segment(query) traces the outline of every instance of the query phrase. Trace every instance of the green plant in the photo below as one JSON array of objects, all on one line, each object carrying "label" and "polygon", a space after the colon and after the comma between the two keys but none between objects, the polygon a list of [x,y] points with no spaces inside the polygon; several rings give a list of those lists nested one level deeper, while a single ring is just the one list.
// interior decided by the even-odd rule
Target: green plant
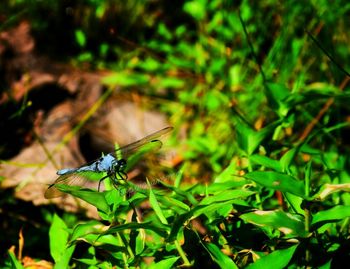
[{"label": "green plant", "polygon": [[[181,132],[186,136],[176,147],[182,159],[183,166],[172,184],[164,184],[165,190],[141,189],[129,198],[122,189],[135,188],[127,185],[102,193],[66,187],[65,191],[92,204],[99,210],[102,221],[89,221],[68,226],[57,216],[53,217],[51,232],[51,254],[56,264],[78,266],[109,268],[114,267],[156,267],[169,268],[180,266],[235,268],[239,267],[274,268],[335,267],[348,259],[349,215],[349,144],[347,139],[349,95],[345,70],[349,70],[349,64],[343,60],[349,58],[346,16],[350,8],[346,1],[336,1],[331,5],[326,2],[265,1],[232,3],[220,0],[186,1],[175,10],[179,13],[156,13],[153,8],[141,10],[149,15],[152,31],[135,41],[122,34],[117,39],[126,46],[106,42],[101,50],[112,54],[118,61],[109,61],[107,56],[91,53],[88,46],[91,36],[84,27],[75,29],[75,38],[83,54],[88,53],[93,58],[76,56],[78,61],[90,61],[114,71],[103,80],[110,90],[119,85],[124,93],[138,94],[145,98],[148,105],[167,113],[179,136]],[[137,208],[147,200],[151,206],[139,218]],[[197,185],[189,184],[195,179]]]}]

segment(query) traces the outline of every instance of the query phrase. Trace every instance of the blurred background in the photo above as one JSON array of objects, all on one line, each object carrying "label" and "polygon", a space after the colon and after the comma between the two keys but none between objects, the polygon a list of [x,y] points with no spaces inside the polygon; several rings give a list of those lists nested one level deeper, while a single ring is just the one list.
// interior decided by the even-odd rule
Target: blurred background
[{"label": "blurred background", "polygon": [[[167,126],[173,126],[175,131],[167,138],[170,152],[165,161],[175,172],[181,170],[183,185],[225,182],[250,170],[246,158],[254,153],[279,159],[288,148],[314,134],[311,146],[323,152],[330,151],[325,159],[343,166],[333,168],[346,170],[349,147],[348,128],[338,130],[336,134],[318,137],[315,130],[349,122],[348,99],[333,97],[347,92],[350,66],[349,44],[350,4],[346,1],[278,1],[271,0],[257,1],[198,0],[186,1],[137,0],[125,1],[108,0],[42,1],[2,0],[0,6],[0,212],[1,233],[2,257],[10,247],[18,244],[18,235],[20,230],[26,234],[25,255],[36,259],[51,260],[46,242],[52,213],[57,211],[67,223],[74,223],[78,220],[97,217],[96,212],[87,210],[73,198],[57,202],[56,206],[44,198],[43,194],[48,185],[54,181],[56,170],[65,167],[76,167],[100,156],[101,152],[108,152],[115,144],[124,145]],[[262,203],[271,208],[280,203],[270,192]],[[307,161],[309,155],[302,155],[300,162]]]}]

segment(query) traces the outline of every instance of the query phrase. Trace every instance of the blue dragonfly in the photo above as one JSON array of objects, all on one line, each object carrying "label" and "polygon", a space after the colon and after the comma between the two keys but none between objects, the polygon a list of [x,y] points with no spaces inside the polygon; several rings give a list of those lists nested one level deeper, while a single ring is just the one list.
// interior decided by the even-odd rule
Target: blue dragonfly
[{"label": "blue dragonfly", "polygon": [[130,159],[130,164],[128,159],[131,155],[133,156],[138,154],[141,156],[145,154],[149,151],[153,151],[157,150],[162,146],[162,142],[157,139],[173,130],[173,127],[166,127],[137,141],[117,149],[113,152],[107,154],[93,161],[76,168],[67,168],[59,170],[57,172],[58,177],[53,184],[49,186],[44,195],[47,199],[59,197],[65,194],[60,190],[60,186],[64,185],[81,186],[87,185],[91,178],[99,177],[98,186],[98,191],[100,191],[100,186],[103,181],[108,178],[111,180],[112,185],[116,188],[120,185],[120,181],[125,181],[128,177],[126,172],[138,161],[138,158]]}]

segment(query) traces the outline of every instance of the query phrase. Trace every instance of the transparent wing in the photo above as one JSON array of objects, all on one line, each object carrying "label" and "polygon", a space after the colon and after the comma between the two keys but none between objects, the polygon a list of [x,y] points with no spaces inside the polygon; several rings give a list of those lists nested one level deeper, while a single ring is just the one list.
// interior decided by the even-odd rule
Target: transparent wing
[{"label": "transparent wing", "polygon": [[44,197],[48,199],[62,196],[64,193],[60,191],[57,185],[63,184],[65,185],[85,187],[92,188],[97,188],[99,180],[104,177],[104,173],[86,171],[80,172],[76,172],[77,168],[75,170],[60,176],[56,179],[54,183],[49,186],[44,195]]},{"label": "transparent wing", "polygon": [[[166,127],[139,140],[126,145],[121,147],[110,153],[112,155],[116,158],[119,159],[123,158],[124,160],[129,161],[129,157],[134,154],[138,151],[141,151],[141,155],[148,151],[152,151],[153,152],[160,149],[162,145],[162,141],[158,140],[161,136],[165,135],[173,130],[173,127]],[[84,164],[77,168],[75,169],[77,170],[83,167],[88,166],[99,160],[100,158],[94,160]]]},{"label": "transparent wing", "polygon": [[[122,158],[127,161],[127,166],[124,172],[127,172],[148,153],[157,151],[162,145],[162,142],[157,139],[173,130],[173,127],[166,127],[139,140],[127,145],[120,148],[111,153],[115,158],[120,159]],[[60,184],[75,186],[95,188],[97,189],[98,182],[105,174],[100,172],[84,171],[77,172],[80,168],[91,165],[99,159],[97,159],[79,167],[75,169],[67,169],[66,168],[67,172],[61,175],[56,179],[54,183],[50,185],[44,194],[45,198],[53,198],[62,196],[64,193],[60,191],[57,185]]]},{"label": "transparent wing", "polygon": [[173,127],[167,127],[163,129],[162,129],[143,138],[137,141],[131,143],[118,149],[114,152],[110,153],[118,159],[122,158],[126,160],[127,160],[129,156],[130,156],[142,148],[146,149],[145,150],[145,151],[149,150],[153,151],[158,149],[162,146],[162,142],[158,140],[160,137],[167,134],[173,130]]}]

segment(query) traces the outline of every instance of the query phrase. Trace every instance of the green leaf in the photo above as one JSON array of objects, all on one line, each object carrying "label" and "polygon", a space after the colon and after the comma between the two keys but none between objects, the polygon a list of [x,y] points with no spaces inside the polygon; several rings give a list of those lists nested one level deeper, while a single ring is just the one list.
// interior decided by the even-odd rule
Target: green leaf
[{"label": "green leaf", "polygon": [[288,202],[291,207],[295,213],[297,213],[301,215],[304,215],[305,212],[303,208],[302,207],[302,203],[303,203],[305,199],[301,197],[294,195],[290,193],[286,192],[287,193],[284,193],[285,198]]},{"label": "green leaf", "polygon": [[120,73],[116,73],[107,76],[102,79],[102,82],[107,85],[114,86],[130,86],[143,85],[147,83],[149,83],[150,78],[149,75],[133,73],[123,72],[118,72]]},{"label": "green leaf", "polygon": [[11,268],[16,269],[24,269],[24,268],[21,263],[16,257],[12,251],[8,251],[8,253],[7,251],[11,265]]},{"label": "green leaf", "polygon": [[107,226],[104,225],[100,222],[96,220],[92,220],[83,224],[78,224],[74,229],[71,236],[70,240],[71,242],[80,238],[84,238],[87,234],[101,234],[106,230]]},{"label": "green leaf", "polygon": [[160,23],[158,26],[157,32],[163,37],[164,37],[164,39],[168,40],[168,41],[172,39],[172,33],[169,31],[164,23]]},{"label": "green leaf", "polygon": [[288,264],[292,258],[295,252],[298,245],[296,245],[286,249],[273,251],[271,254],[264,256],[259,259],[254,263],[246,267],[248,269],[268,269],[272,268],[277,269],[282,268],[280,269],[286,268]]},{"label": "green leaf", "polygon": [[229,190],[223,191],[212,196],[205,197],[199,204],[200,205],[209,205],[213,203],[219,203],[227,201],[229,201],[237,199],[243,199],[252,195],[256,193],[255,192],[246,190],[241,190],[237,189],[235,190]]},{"label": "green leaf", "polygon": [[67,226],[59,216],[55,214],[53,218],[52,224],[49,231],[50,245],[51,256],[52,256],[55,262],[59,261],[62,255],[63,250],[65,250],[68,242],[68,239],[69,235]]},{"label": "green leaf", "polygon": [[350,183],[345,183],[343,184],[324,184],[320,189],[313,197],[313,199],[317,199],[322,200],[326,199],[328,196],[334,193],[341,192],[350,192]]},{"label": "green leaf", "polygon": [[249,173],[245,175],[245,177],[254,181],[263,186],[276,190],[283,192],[288,192],[300,197],[304,197],[304,185],[302,181],[297,180],[291,176],[284,174],[276,172],[270,171],[255,171]]},{"label": "green leaf", "polygon": [[220,193],[220,194],[204,198],[200,203],[193,207],[189,212],[182,214],[178,215],[173,222],[171,232],[168,239],[169,241],[173,241],[176,237],[180,229],[182,229],[184,223],[189,220],[204,214],[209,217],[214,214],[219,210],[227,207],[225,206],[231,206],[237,202],[239,205],[242,200],[240,200],[255,193],[250,191],[237,190],[233,192],[233,190],[229,190],[226,192]]},{"label": "green leaf", "polygon": [[204,243],[204,245],[207,250],[213,259],[220,267],[224,269],[225,268],[229,269],[238,268],[236,264],[226,255],[214,244],[210,243]]},{"label": "green leaf", "polygon": [[110,208],[105,198],[105,193],[89,189],[81,189],[81,188],[77,186],[73,186],[62,184],[56,184],[55,186],[59,191],[70,194],[85,201],[90,204],[94,206],[98,209],[104,213],[108,214],[110,212]]},{"label": "green leaf", "polygon": [[147,72],[154,72],[161,68],[162,64],[157,61],[151,57],[147,57],[146,59],[141,62],[137,64],[137,67],[142,69],[146,71]]},{"label": "green leaf", "polygon": [[157,85],[155,85],[159,88],[177,89],[182,88],[185,86],[185,81],[181,79],[173,77],[158,77],[156,81]]},{"label": "green leaf", "polygon": [[183,7],[184,11],[186,12],[192,16],[198,21],[204,19],[204,18],[206,14],[206,1],[189,1],[191,2],[186,2]]},{"label": "green leaf", "polygon": [[186,204],[177,199],[175,199],[171,197],[165,196],[167,197],[163,197],[162,201],[162,205],[166,206],[166,207],[170,208],[175,212],[180,213],[184,213],[184,211],[186,212],[190,210],[190,207]]},{"label": "green leaf", "polygon": [[159,235],[164,238],[167,237],[170,228],[164,225],[160,227],[153,224],[149,222],[144,222],[146,223],[129,223],[121,225],[114,226],[109,229],[105,232],[102,234],[114,234],[118,232],[130,229],[131,230],[140,229],[151,230]]},{"label": "green leaf", "polygon": [[268,100],[268,102],[272,109],[274,109],[276,113],[282,117],[286,116],[289,110],[289,106],[288,106],[286,101],[285,101],[290,94],[290,91],[283,85],[275,83],[267,83],[266,92],[266,96]]},{"label": "green leaf", "polygon": [[157,200],[151,187],[150,185],[150,192],[149,197],[150,203],[152,207],[159,219],[162,223],[163,224],[167,225],[168,223],[168,222],[163,213]]},{"label": "green leaf", "polygon": [[77,42],[80,47],[85,47],[86,43],[86,37],[83,31],[79,29],[80,30],[76,30],[75,33],[75,38]]},{"label": "green leaf", "polygon": [[93,60],[93,54],[90,52],[86,52],[79,54],[80,55],[76,58],[81,62],[89,62]]},{"label": "green leaf", "polygon": [[69,236],[68,229],[66,225],[61,218],[60,218],[55,214],[53,218],[53,221],[49,231],[50,245],[50,252],[55,262],[55,268],[59,269],[62,268],[68,268],[68,265],[75,248],[75,246],[68,246],[68,238]]},{"label": "green leaf", "polygon": [[280,162],[276,160],[274,160],[266,156],[254,154],[254,155],[249,156],[249,160],[254,163],[258,164],[266,168],[269,168],[274,170],[278,172],[282,172],[282,168]]},{"label": "green leaf", "polygon": [[[230,181],[214,183],[207,187],[208,194],[209,193],[211,193],[218,192],[230,189],[233,189],[240,188],[245,185],[249,183],[250,183],[250,181],[243,178],[238,179],[240,180],[234,181]],[[232,176],[232,171],[231,174]]]},{"label": "green leaf", "polygon": [[342,205],[337,205],[330,209],[318,212],[313,216],[311,224],[313,226],[319,226],[320,224],[324,224],[332,222],[336,222],[344,219],[350,217],[350,206]]},{"label": "green leaf", "polygon": [[318,269],[331,269],[332,267],[331,268],[332,263],[332,260],[330,260],[324,264],[323,265],[318,267]]},{"label": "green leaf", "polygon": [[152,269],[159,269],[157,268],[167,269],[176,268],[173,266],[175,262],[180,258],[178,257],[173,257],[171,258],[164,259],[156,263],[154,263],[147,267],[147,268]]},{"label": "green leaf", "polygon": [[250,155],[257,149],[264,139],[265,139],[271,134],[272,134],[275,128],[279,123],[278,121],[273,123],[258,131],[256,131],[247,125],[247,124],[241,121],[236,125],[237,141],[237,142],[242,150],[243,150],[249,155]]},{"label": "green leaf", "polygon": [[284,154],[280,160],[280,163],[282,167],[283,172],[285,172],[289,171],[289,168],[291,164],[294,159],[294,158],[299,151],[300,149],[300,145],[289,150]]},{"label": "green leaf", "polygon": [[239,65],[233,65],[229,70],[229,76],[230,86],[233,87],[239,87],[241,83],[242,77],[242,70],[241,72],[242,67]]},{"label": "green leaf", "polygon": [[288,237],[297,236],[304,237],[308,235],[305,231],[304,222],[299,215],[294,215],[280,211],[264,211],[259,210],[241,215],[240,218],[247,222],[251,223],[258,226],[271,228],[272,229],[278,230],[284,233]]}]

